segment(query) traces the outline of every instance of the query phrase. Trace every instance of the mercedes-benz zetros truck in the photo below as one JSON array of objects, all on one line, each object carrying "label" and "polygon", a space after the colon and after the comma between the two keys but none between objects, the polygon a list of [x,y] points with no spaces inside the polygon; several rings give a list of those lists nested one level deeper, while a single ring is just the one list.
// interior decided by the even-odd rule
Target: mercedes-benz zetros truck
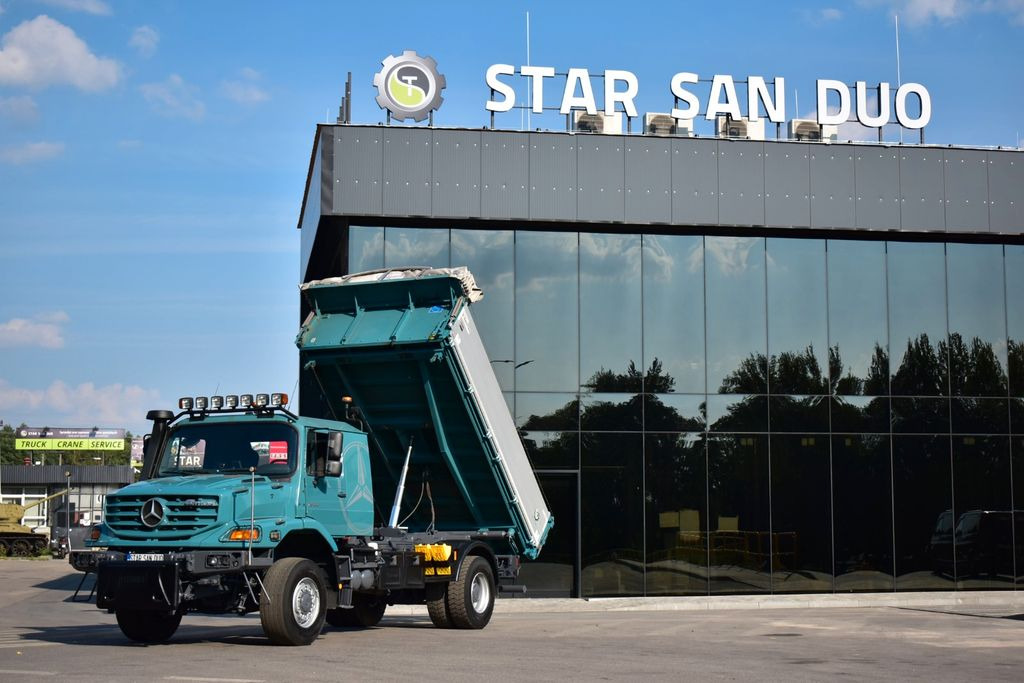
[{"label": "mercedes-benz zetros truck", "polygon": [[366,627],[378,624],[389,604],[426,604],[432,623],[441,628],[480,629],[489,622],[498,590],[523,590],[515,584],[521,558],[536,558],[553,522],[471,315],[469,304],[483,296],[467,269],[376,270],[304,284],[300,288],[309,311],[296,340],[300,353],[301,416],[290,411],[283,393],[182,398],[177,412],[153,410],[141,480],[106,497],[103,523],[93,531],[86,550],[71,553],[70,562],[78,570],[96,573],[96,606],[113,612],[124,635],[137,642],[159,642],[171,638],[185,613],[259,613],[264,633],[275,644],[307,645],[317,638],[324,625]]}]

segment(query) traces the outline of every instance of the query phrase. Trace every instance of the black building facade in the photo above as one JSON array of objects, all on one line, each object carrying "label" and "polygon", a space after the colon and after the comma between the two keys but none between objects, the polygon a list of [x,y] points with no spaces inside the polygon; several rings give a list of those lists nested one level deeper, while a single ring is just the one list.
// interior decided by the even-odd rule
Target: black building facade
[{"label": "black building facade", "polygon": [[1013,589],[1024,577],[1024,474],[1024,153],[968,149],[325,125],[318,130],[301,224],[304,280],[384,267],[469,265],[486,295],[473,312],[556,521],[547,547],[522,574],[533,595],[603,596],[974,589]]}]

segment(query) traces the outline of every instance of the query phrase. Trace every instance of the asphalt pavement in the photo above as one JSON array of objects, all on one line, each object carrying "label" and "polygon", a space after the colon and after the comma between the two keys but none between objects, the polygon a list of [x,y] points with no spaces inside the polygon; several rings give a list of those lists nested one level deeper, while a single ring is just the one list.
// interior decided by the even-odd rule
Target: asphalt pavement
[{"label": "asphalt pavement", "polygon": [[1024,603],[1016,593],[943,594],[889,597],[890,606],[870,596],[842,602],[843,596],[726,599],[548,600],[500,600],[490,625],[481,631],[435,630],[422,607],[391,607],[379,627],[363,630],[327,628],[310,647],[274,647],[263,636],[258,618],[187,616],[170,643],[147,646],[125,641],[112,617],[89,603],[69,601],[80,577],[60,561],[0,560],[0,681],[63,679],[90,681],[193,681],[211,683],[347,679],[380,680],[458,681],[494,677],[538,680],[695,680],[699,679],[815,681],[840,676],[877,680],[987,681],[1024,679]]}]

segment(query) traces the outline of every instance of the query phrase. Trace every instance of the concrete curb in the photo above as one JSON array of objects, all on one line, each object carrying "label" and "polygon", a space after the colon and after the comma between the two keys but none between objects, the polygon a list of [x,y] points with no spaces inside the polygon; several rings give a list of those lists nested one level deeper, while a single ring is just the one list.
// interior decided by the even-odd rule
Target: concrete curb
[{"label": "concrete curb", "polygon": [[[968,591],[964,592],[930,592],[777,595],[723,596],[714,597],[698,596],[646,598],[539,599],[499,599],[495,606],[495,613],[630,612],[635,611],[693,611],[888,607],[907,608],[997,608],[1024,611],[1024,591]],[[396,605],[388,608],[387,614],[395,616],[426,616],[426,608],[421,606]]]}]

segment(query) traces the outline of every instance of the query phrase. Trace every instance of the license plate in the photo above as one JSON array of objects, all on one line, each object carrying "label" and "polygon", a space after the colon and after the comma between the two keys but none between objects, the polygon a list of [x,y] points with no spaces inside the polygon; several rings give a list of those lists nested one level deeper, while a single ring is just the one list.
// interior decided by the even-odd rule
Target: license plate
[{"label": "license plate", "polygon": [[165,554],[145,553],[129,553],[125,556],[127,561],[152,562],[162,562],[165,558]]}]

